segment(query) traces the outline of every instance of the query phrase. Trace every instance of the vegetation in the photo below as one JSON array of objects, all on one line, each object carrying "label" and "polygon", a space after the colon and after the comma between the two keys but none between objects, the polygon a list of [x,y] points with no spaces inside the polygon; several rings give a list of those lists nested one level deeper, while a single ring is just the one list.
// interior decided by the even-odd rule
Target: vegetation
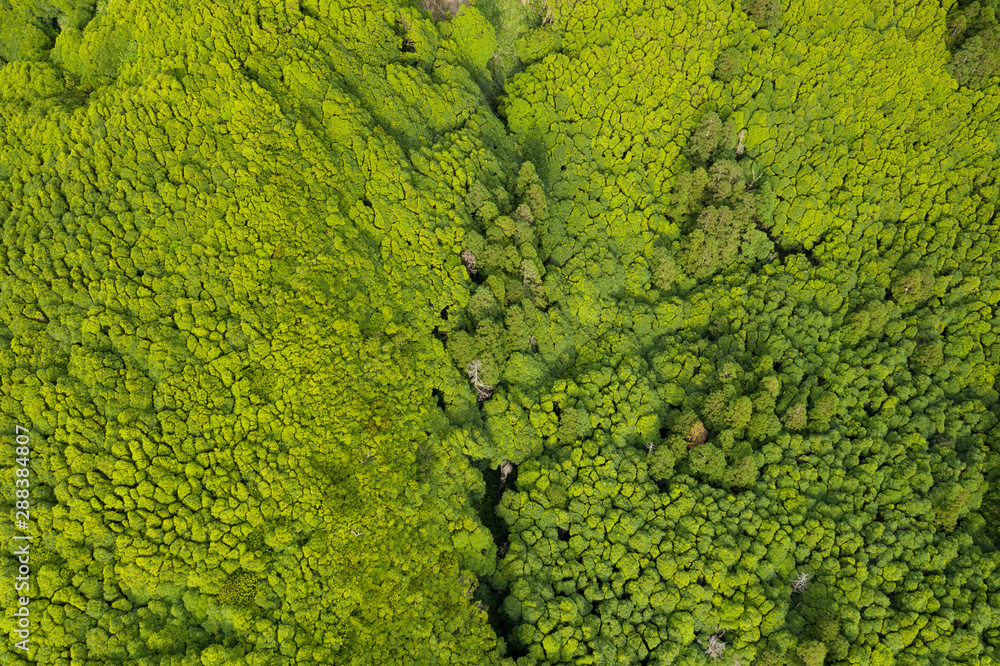
[{"label": "vegetation", "polygon": [[947,31],[945,42],[952,54],[952,58],[948,65],[948,70],[961,85],[977,88],[982,88],[989,84],[994,76],[1000,74],[1000,24],[997,14],[1000,9],[1000,2],[993,0],[973,1],[961,0],[952,6],[946,22]]},{"label": "vegetation", "polygon": [[9,2],[0,21],[0,355],[4,431],[32,430],[32,636],[27,653],[14,648],[14,617],[4,614],[5,663],[182,664],[980,664],[1000,663],[1000,341],[997,226],[1000,104],[995,8],[988,3],[854,2],[657,2],[289,3],[196,7],[181,4]]}]

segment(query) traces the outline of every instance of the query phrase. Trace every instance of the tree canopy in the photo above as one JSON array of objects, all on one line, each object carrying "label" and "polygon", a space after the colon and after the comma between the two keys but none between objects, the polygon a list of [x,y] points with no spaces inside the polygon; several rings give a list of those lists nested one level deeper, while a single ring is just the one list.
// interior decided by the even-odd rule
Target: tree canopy
[{"label": "tree canopy", "polygon": [[[399,2],[287,2],[222,6],[10,0],[0,11],[0,411],[5,431],[31,430],[31,647],[5,647],[5,663],[190,664],[993,664],[1000,660],[1000,364],[998,184],[1000,107],[995,8],[987,2],[642,2],[479,0],[452,13]],[[16,618],[6,613],[0,625],[13,638]]]}]

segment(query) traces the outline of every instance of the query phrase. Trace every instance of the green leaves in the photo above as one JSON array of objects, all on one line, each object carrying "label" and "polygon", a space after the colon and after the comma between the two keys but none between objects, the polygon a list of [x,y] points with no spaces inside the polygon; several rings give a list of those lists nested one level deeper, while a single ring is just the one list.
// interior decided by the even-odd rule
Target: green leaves
[{"label": "green leaves", "polygon": [[729,47],[720,53],[717,60],[714,75],[719,80],[725,82],[729,82],[743,74],[745,59],[742,53],[736,47]]},{"label": "green leaves", "polygon": [[828,648],[823,642],[817,641],[808,641],[800,643],[796,653],[806,666],[822,666],[826,656]]},{"label": "green leaves", "polygon": [[964,487],[960,484],[954,483],[949,483],[935,488],[931,496],[931,500],[934,507],[935,522],[945,531],[953,530],[959,518],[970,510],[970,503],[977,489],[973,487]]},{"label": "green leaves", "polygon": [[485,68],[497,47],[497,41],[493,27],[474,6],[464,6],[450,23],[449,37],[458,45],[459,51],[469,61],[471,71]]},{"label": "green leaves", "polygon": [[808,419],[808,411],[806,403],[796,403],[787,409],[783,417],[783,422],[788,429],[795,431],[805,429]]},{"label": "green leaves", "polygon": [[517,40],[516,46],[519,59],[526,65],[542,60],[551,53],[558,51],[562,42],[562,34],[551,26],[543,26],[526,34]]},{"label": "green leaves", "polygon": [[128,25],[123,22],[117,22],[106,13],[101,13],[88,23],[82,31],[72,26],[60,31],[50,57],[53,62],[72,74],[81,78],[83,84],[89,86],[106,84],[116,77],[121,67],[135,56],[137,45]]},{"label": "green leaves", "polygon": [[726,457],[720,449],[713,444],[704,444],[695,448],[688,456],[688,464],[693,475],[710,483],[717,483],[722,480],[726,470]]},{"label": "green leaves", "polygon": [[928,267],[910,270],[893,285],[892,292],[894,300],[902,307],[904,307],[918,303],[926,299],[933,293],[935,282],[932,270]]},{"label": "green leaves", "polygon": [[[543,265],[538,256],[548,206],[533,164],[524,162],[512,184],[513,193],[521,199],[512,216],[508,215],[512,206],[506,191],[498,188],[491,193],[483,183],[475,180],[469,188],[465,203],[484,228],[484,236],[474,231],[468,234],[460,257],[468,275],[483,281],[474,287],[466,312],[466,320],[448,341],[448,350],[462,369],[478,362],[482,381],[493,390],[504,383],[517,384],[530,393],[546,373],[544,365],[519,353],[537,353],[536,333],[541,320],[538,310],[548,305]],[[507,366],[516,355],[516,365]],[[488,398],[481,390],[478,396]]]},{"label": "green leaves", "polygon": [[755,23],[757,27],[766,29],[772,33],[776,33],[781,27],[783,22],[782,17],[783,11],[782,0],[747,0],[743,7],[750,19]]},{"label": "green leaves", "polygon": [[[483,4],[437,26],[414,12],[262,6],[255,21],[230,10],[111,5],[88,24],[90,9],[34,10],[0,22],[1,83],[3,220],[0,410],[38,430],[39,491],[47,503],[40,575],[52,620],[35,661],[68,661],[84,643],[91,659],[346,663],[395,660],[500,663],[498,643],[477,601],[495,609],[505,591],[511,638],[529,661],[695,663],[706,658],[693,641],[724,627],[734,661],[988,661],[997,638],[990,622],[996,560],[990,541],[997,368],[995,256],[996,95],[956,90],[938,58],[942,33],[956,52],[948,66],[964,85],[989,84],[993,14],[960,2],[943,34],[933,7],[781,16],[780,2],[746,2],[752,23],[783,35],[769,40],[726,5],[575,3],[552,26],[526,33],[527,7],[505,7]],[[472,511],[485,484],[470,460],[530,462],[500,505],[510,537],[493,521],[495,545]],[[795,571],[815,571],[816,582],[798,598],[789,597]],[[495,592],[465,583],[470,575],[494,576]],[[296,628],[279,621],[284,606],[303,619]],[[129,26],[152,26],[136,44]],[[232,630],[247,638],[230,650]]]},{"label": "green leaves", "polygon": [[[0,165],[7,251],[0,260],[4,310],[0,355],[5,369],[2,411],[38,430],[41,493],[53,501],[46,545],[66,561],[96,564],[78,579],[46,574],[52,618],[78,617],[39,631],[38,661],[69,660],[68,645],[103,643],[88,653],[100,661],[208,658],[261,664],[280,659],[348,664],[359,654],[382,662],[404,652],[420,662],[433,635],[437,658],[482,663],[497,646],[484,615],[459,590],[457,570],[491,573],[491,538],[472,518],[467,493],[481,491],[465,453],[495,451],[481,435],[452,429],[435,405],[434,388],[457,404],[457,382],[438,340],[454,330],[470,298],[460,258],[462,231],[450,214],[478,177],[489,183],[492,204],[510,220],[514,252],[545,215],[544,195],[526,170],[524,210],[512,209],[503,193],[516,170],[512,144],[464,70],[435,59],[440,37],[428,22],[409,26],[415,50],[403,53],[382,13],[301,14],[294,3],[247,22],[230,11],[163,10],[140,4],[108,8],[87,25],[76,10],[45,17],[41,31],[59,31],[52,52],[18,19],[0,22],[0,56],[47,58],[4,66],[2,153],[18,157]],[[475,305],[487,348],[496,356],[532,348],[524,300],[542,296],[534,282],[545,270],[541,260],[528,271],[535,292],[498,306],[484,296],[511,293],[507,278],[489,286]],[[309,628],[277,629],[273,570],[283,570],[281,597],[305,617]],[[204,649],[232,630],[249,637],[238,654]],[[483,61],[476,25],[458,22],[469,59]],[[304,583],[319,571],[335,583],[326,589]],[[130,37],[133,25],[152,26],[141,45]],[[9,25],[21,41],[16,54],[6,51]],[[175,591],[184,587],[204,601],[188,605]],[[508,316],[518,331],[515,345],[501,321]],[[137,625],[147,606],[157,611]]]},{"label": "green leaves", "polygon": [[957,3],[951,7],[946,21],[948,30],[944,39],[952,56],[946,68],[960,85],[972,88],[984,88],[1000,70],[1000,57],[995,46],[1000,35],[1000,23],[997,16],[997,8],[994,2],[985,0],[983,2]]},{"label": "green leaves", "polygon": [[257,577],[253,573],[241,570],[233,573],[226,581],[218,593],[217,599],[220,604],[242,609],[252,608],[256,589]]},{"label": "green leaves", "polygon": [[703,115],[698,125],[693,132],[685,146],[685,156],[695,165],[702,166],[714,161],[734,150],[737,144],[736,128],[732,122],[722,120],[717,113],[709,111]]},{"label": "green leaves", "polygon": [[689,232],[681,243],[681,265],[688,274],[698,279],[704,279],[731,266],[740,258],[753,262],[768,258],[774,245],[763,230],[770,229],[775,202],[772,190],[758,183],[760,176],[753,167],[742,166],[733,158],[742,152],[742,138],[737,142],[735,127],[732,121],[723,122],[716,113],[710,112],[705,114],[686,145],[685,153],[697,169],[680,175],[671,195],[669,215]]},{"label": "green leaves", "polygon": [[648,459],[648,472],[651,479],[658,481],[664,481],[668,479],[673,475],[674,467],[676,463],[676,457],[669,447],[665,446],[660,446],[653,450]]}]

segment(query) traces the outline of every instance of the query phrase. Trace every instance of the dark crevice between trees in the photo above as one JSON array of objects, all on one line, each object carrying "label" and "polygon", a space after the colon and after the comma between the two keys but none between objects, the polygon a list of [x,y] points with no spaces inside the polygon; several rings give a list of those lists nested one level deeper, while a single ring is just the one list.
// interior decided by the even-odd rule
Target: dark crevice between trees
[{"label": "dark crevice between trees", "polygon": [[486,491],[483,497],[484,504],[481,513],[484,525],[489,529],[498,548],[508,542],[509,532],[507,524],[498,514],[496,510],[504,493],[510,490],[514,490],[514,479],[516,475],[516,471],[509,475],[505,483],[501,483],[501,473],[499,468],[488,467],[481,470],[486,486]]},{"label": "dark crevice between trees", "polygon": [[240,73],[249,80],[255,83],[263,88],[265,86],[261,86],[259,73],[256,70],[249,67],[244,63],[241,63],[239,67]]},{"label": "dark crevice between trees", "polygon": [[446,405],[444,397],[444,393],[438,389],[432,389],[432,396],[436,398],[437,404],[442,411],[446,411]]},{"label": "dark crevice between trees", "polygon": [[819,266],[820,262],[816,257],[813,249],[807,249],[802,246],[792,247],[785,247],[781,245],[768,232],[768,236],[775,244],[774,256],[779,262],[783,263],[786,258],[793,255],[803,255],[812,266]]},{"label": "dark crevice between trees", "polygon": [[[510,529],[508,525],[498,513],[497,509],[505,492],[516,492],[517,469],[516,465],[503,482],[501,480],[502,474],[499,466],[481,468],[487,491],[477,500],[472,503],[480,521],[490,532],[497,550],[498,565],[505,556],[509,548]],[[487,606],[488,620],[496,635],[504,640],[508,647],[508,655],[517,658],[527,654],[527,650],[517,645],[512,636],[519,623],[508,616],[503,605],[509,590],[494,587],[490,576],[481,576],[476,594],[477,599]]]}]

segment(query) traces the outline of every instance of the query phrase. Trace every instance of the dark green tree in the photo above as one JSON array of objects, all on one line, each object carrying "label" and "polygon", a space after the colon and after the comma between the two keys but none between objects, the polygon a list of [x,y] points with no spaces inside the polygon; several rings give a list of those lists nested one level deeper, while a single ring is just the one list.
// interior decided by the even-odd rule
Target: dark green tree
[{"label": "dark green tree", "polygon": [[744,10],[757,26],[757,27],[766,29],[775,34],[782,26],[782,17],[783,11],[782,0],[747,0],[743,6]]},{"label": "dark green tree", "polygon": [[947,69],[961,85],[973,88],[982,88],[1000,72],[1000,24],[997,17],[1000,12],[1000,3],[995,0],[962,0],[952,5],[946,20],[945,42],[952,55],[951,61],[947,64]]},{"label": "dark green tree", "polygon": [[730,120],[723,121],[717,113],[710,111],[704,114],[685,146],[684,152],[688,159],[696,166],[703,166],[735,150],[737,142],[737,134],[735,126]]},{"label": "dark green tree", "polygon": [[706,443],[694,448],[688,455],[688,464],[693,475],[709,483],[718,483],[722,481],[726,473],[726,458],[724,454],[718,447],[711,443]]},{"label": "dark green tree", "polygon": [[716,62],[715,76],[719,81],[728,82],[742,75],[744,71],[744,66],[745,58],[741,51],[734,47],[729,47],[720,53]]}]

